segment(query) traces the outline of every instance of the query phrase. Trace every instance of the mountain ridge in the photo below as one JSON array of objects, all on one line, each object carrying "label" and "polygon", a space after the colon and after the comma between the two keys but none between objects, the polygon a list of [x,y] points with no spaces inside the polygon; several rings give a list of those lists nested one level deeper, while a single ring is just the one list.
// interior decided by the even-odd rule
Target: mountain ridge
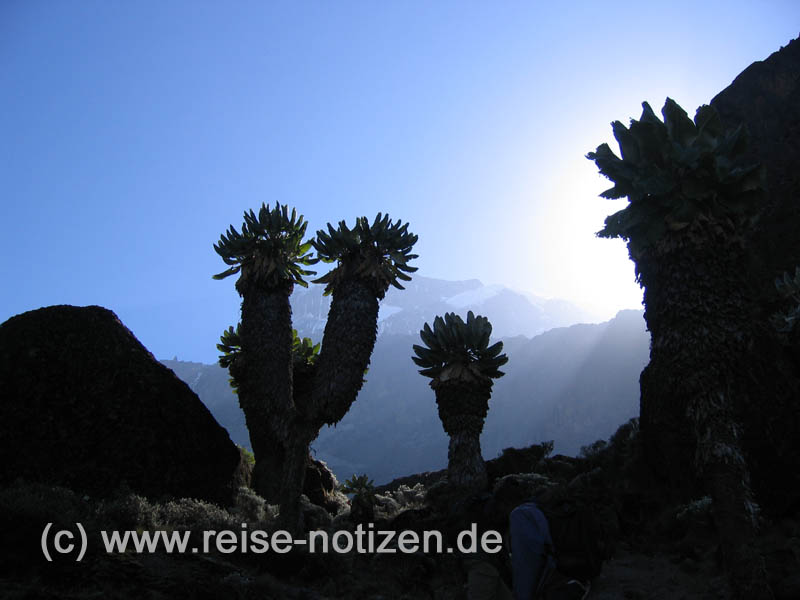
[{"label": "mountain ridge", "polygon": [[[485,285],[478,279],[450,281],[419,276],[415,276],[411,282],[405,283],[403,291],[391,287],[380,304],[378,320],[378,333],[416,335],[425,323],[446,312],[465,312],[472,310],[488,317],[493,326],[493,332],[496,337],[509,337],[520,334],[532,337],[549,329],[592,319],[591,314],[565,300],[545,298],[522,292],[500,285]],[[291,297],[293,326],[302,335],[319,341],[323,333],[330,305],[330,297],[324,297],[321,285],[307,288],[297,288]]]}]

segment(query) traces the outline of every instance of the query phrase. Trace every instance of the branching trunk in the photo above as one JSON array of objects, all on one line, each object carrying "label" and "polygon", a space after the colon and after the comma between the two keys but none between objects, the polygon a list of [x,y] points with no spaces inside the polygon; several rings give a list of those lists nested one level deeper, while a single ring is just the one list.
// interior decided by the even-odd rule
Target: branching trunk
[{"label": "branching trunk", "polygon": [[349,410],[363,384],[364,372],[368,366],[377,335],[378,301],[373,291],[357,280],[350,280],[335,288],[322,343],[322,350],[314,369],[305,377],[298,380],[294,396],[296,411],[287,425],[282,441],[283,453],[281,475],[275,479],[280,481],[281,520],[285,528],[294,530],[299,522],[299,498],[303,488],[309,447],[324,425],[337,423]]},{"label": "branching trunk", "polygon": [[335,287],[324,335],[321,354],[315,366],[298,375],[297,390],[294,386],[291,349],[292,331],[289,292],[255,290],[242,296],[242,362],[237,365],[240,403],[244,412],[256,461],[253,480],[256,491],[271,503],[280,504],[282,527],[295,531],[299,524],[299,500],[303,487],[309,447],[323,425],[336,423],[347,413],[361,388],[374,346],[377,333],[378,300],[373,290],[359,280],[348,280]]}]

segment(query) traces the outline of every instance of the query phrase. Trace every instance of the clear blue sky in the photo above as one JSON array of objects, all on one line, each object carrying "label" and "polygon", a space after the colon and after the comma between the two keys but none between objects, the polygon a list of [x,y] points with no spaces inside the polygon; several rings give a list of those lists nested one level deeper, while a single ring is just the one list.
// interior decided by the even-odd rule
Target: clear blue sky
[{"label": "clear blue sky", "polygon": [[619,308],[640,306],[641,298],[623,243],[594,239],[605,215],[621,207],[596,196],[609,185],[583,155],[611,137],[610,122],[639,116],[643,99],[659,110],[668,94],[693,114],[753,61],[763,59],[800,33],[800,1],[706,2],[316,2],[0,1],[0,188],[3,235],[0,244],[0,320],[47,304],[99,304],[113,309],[157,357],[213,361],[219,331],[237,321],[239,301],[231,279],[216,283],[210,276],[225,267],[211,247],[231,222],[239,226],[244,209],[278,201],[297,207],[310,221],[309,230],[381,211],[409,222],[418,236],[419,274],[446,279],[471,278],[577,302],[610,316]]}]

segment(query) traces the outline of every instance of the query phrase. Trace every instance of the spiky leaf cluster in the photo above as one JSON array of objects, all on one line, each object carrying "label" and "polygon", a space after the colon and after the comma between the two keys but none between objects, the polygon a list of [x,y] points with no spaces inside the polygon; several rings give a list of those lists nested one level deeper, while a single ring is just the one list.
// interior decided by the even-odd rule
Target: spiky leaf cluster
[{"label": "spiky leaf cluster", "polygon": [[251,286],[273,289],[295,284],[307,287],[304,277],[316,273],[302,268],[318,262],[310,252],[312,243],[302,241],[308,224],[302,215],[298,216],[294,208],[289,214],[288,206],[277,203],[272,210],[263,204],[257,215],[253,210],[244,213],[244,221],[240,233],[232,225],[213,248],[230,268],[213,276],[214,279],[222,279],[241,272],[236,288],[241,294]]},{"label": "spiky leaf cluster", "polygon": [[433,379],[439,378],[445,368],[452,367],[457,370],[467,370],[474,375],[486,378],[498,378],[505,374],[498,369],[508,361],[507,355],[501,353],[503,346],[502,341],[489,346],[492,327],[487,317],[473,315],[469,310],[466,322],[459,316],[453,313],[446,313],[443,319],[440,315],[434,319],[432,329],[427,322],[419,333],[424,346],[414,345],[413,349],[416,355],[411,358],[422,369],[418,372]]},{"label": "spiky leaf cluster", "polygon": [[647,102],[643,102],[643,112],[639,122],[632,119],[628,129],[619,120],[612,123],[613,132],[621,151],[621,159],[605,143],[586,155],[615,186],[601,193],[603,198],[616,199],[627,197],[630,203],[626,208],[608,217],[598,236],[626,239],[633,259],[661,240],[667,233],[694,230],[691,225],[709,225],[727,234],[742,223],[752,222],[757,214],[764,191],[764,170],[759,165],[747,161],[744,155],[747,143],[743,126],[725,131],[716,109],[706,105],[699,107],[693,122],[677,103],[668,98],[662,110],[663,122],[658,119]]},{"label": "spiky leaf cluster", "polygon": [[314,344],[311,338],[305,337],[301,339],[298,334],[297,330],[293,329],[292,352],[292,358],[295,368],[299,366],[313,366],[319,356],[320,347],[320,343]]},{"label": "spiky leaf cluster", "polygon": [[784,272],[782,276],[775,279],[775,287],[781,297],[785,299],[791,299],[800,304],[800,266],[797,266],[795,270],[794,276],[790,276],[788,272]]},{"label": "spiky leaf cluster", "polygon": [[416,267],[409,266],[408,262],[418,256],[410,252],[418,237],[408,231],[408,223],[402,224],[400,220],[391,221],[388,214],[384,216],[379,212],[370,226],[368,217],[357,217],[355,226],[351,229],[342,220],[335,230],[329,222],[328,231],[318,230],[316,239],[312,242],[320,259],[325,262],[337,262],[337,266],[328,273],[313,282],[326,284],[325,295],[330,294],[344,279],[357,278],[368,281],[381,299],[390,285],[400,289],[404,289],[398,280],[410,281],[411,277],[406,274],[416,271]]},{"label": "spiky leaf cluster", "polygon": [[[238,323],[235,329],[231,326],[225,330],[220,338],[221,343],[217,345],[217,349],[223,353],[219,358],[219,364],[224,368],[228,368],[235,359],[242,352],[241,341],[241,332],[240,334],[241,323]],[[297,330],[293,329],[292,352],[293,364],[312,365],[316,362],[319,355],[320,347],[320,343],[314,344],[311,338],[306,337],[301,339],[298,334]]]},{"label": "spiky leaf cluster", "polygon": [[374,481],[368,478],[366,474],[358,475],[353,474],[351,478],[346,480],[341,487],[342,492],[347,494],[352,493],[359,497],[369,498],[375,493]]},{"label": "spiky leaf cluster", "polygon": [[791,302],[792,306],[788,310],[776,313],[772,317],[772,322],[778,331],[783,333],[787,333],[792,331],[800,320],[800,265],[795,270],[794,276],[790,276],[788,272],[784,272],[782,276],[777,278],[774,283],[779,295],[787,301]]},{"label": "spiky leaf cluster", "polygon": [[[229,369],[236,359],[242,355],[241,328],[241,323],[238,323],[235,329],[231,326],[223,332],[217,348],[222,354],[218,357],[218,362],[221,367]],[[292,353],[293,369],[298,370],[309,369],[314,365],[319,355],[320,343],[314,344],[310,338],[300,338],[297,331],[293,328]],[[235,390],[239,387],[232,373],[231,385]]]},{"label": "spiky leaf cluster", "polygon": [[241,333],[240,331],[241,323],[238,323],[235,329],[231,326],[223,332],[220,338],[220,342],[216,347],[222,354],[218,357],[218,362],[221,367],[228,369],[230,375],[229,384],[237,394],[239,385],[234,374],[236,368],[233,366],[237,358],[241,356],[242,349],[241,344]]},{"label": "spiky leaf cluster", "polygon": [[216,345],[217,349],[223,354],[218,357],[219,365],[224,368],[228,368],[241,353],[241,333],[240,331],[241,323],[238,323],[235,329],[232,325],[226,329],[220,337],[220,343]]}]

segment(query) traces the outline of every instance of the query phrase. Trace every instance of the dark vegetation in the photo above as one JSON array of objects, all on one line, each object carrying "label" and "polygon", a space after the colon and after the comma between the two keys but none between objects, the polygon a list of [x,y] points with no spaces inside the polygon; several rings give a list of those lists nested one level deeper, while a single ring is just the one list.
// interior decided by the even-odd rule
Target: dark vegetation
[{"label": "dark vegetation", "polygon": [[[796,349],[792,349],[793,325],[776,332],[772,316],[760,300],[778,295],[773,286],[776,264],[764,251],[755,223],[791,213],[786,207],[797,204],[797,196],[775,187],[772,200],[767,191],[767,165],[749,138],[746,124],[725,124],[714,106],[700,106],[693,122],[675,102],[668,98],[659,121],[646,102],[640,121],[631,120],[630,129],[618,122],[611,124],[623,157],[617,157],[605,143],[588,155],[615,185],[602,196],[629,199],[629,206],[608,218],[600,236],[626,239],[638,280],[644,289],[645,318],[652,336],[651,361],[642,375],[641,415],[645,457],[679,496],[700,488],[708,492],[733,595],[738,598],[772,598],[764,563],[755,546],[758,510],[751,485],[749,453],[764,462],[796,462],[798,449],[791,450],[764,424],[781,422],[798,432]],[[787,489],[782,475],[770,475],[761,469],[762,485]],[[787,247],[784,260],[798,262],[797,248]],[[790,471],[790,488],[797,489],[797,466]],[[757,499],[768,504],[771,496],[766,493]]]},{"label": "dark vegetation", "polygon": [[673,100],[667,98],[661,122],[646,102],[640,121],[632,120],[629,129],[617,121],[612,124],[623,158],[619,159],[605,143],[588,156],[615,185],[601,195],[608,198],[628,197],[629,206],[608,218],[600,236],[624,238],[636,267],[637,279],[644,289],[645,318],[652,336],[651,359],[642,376],[642,430],[652,462],[662,467],[674,486],[696,487],[686,473],[692,473],[709,492],[733,588],[740,598],[770,598],[763,562],[753,551],[757,523],[748,467],[739,439],[734,407],[749,404],[746,387],[747,350],[754,336],[753,311],[743,264],[749,231],[763,207],[766,195],[764,167],[744,157],[746,142],[743,127],[726,131],[716,110],[707,105],[699,108],[693,122]]},{"label": "dark vegetation", "polygon": [[[281,518],[290,530],[297,528],[299,502],[309,457],[309,446],[324,425],[337,424],[348,411],[359,391],[375,344],[379,302],[390,285],[403,289],[398,280],[411,280],[407,273],[417,269],[406,264],[417,256],[410,253],[416,239],[407,226],[378,214],[371,225],[365,216],[357,219],[352,230],[342,221],[335,230],[329,223],[327,232],[320,230],[313,240],[305,241],[306,221],[278,203],[272,210],[263,205],[258,213],[246,212],[240,233],[232,225],[214,248],[230,268],[214,277],[219,279],[238,274],[236,288],[242,298],[242,322],[224,333],[219,348],[224,353],[219,364],[228,367],[246,419],[256,461],[253,479],[254,489],[268,501],[281,504]],[[292,328],[289,297],[295,284],[307,286],[304,277],[315,273],[304,268],[321,261],[337,265],[314,283],[326,284],[325,292],[333,297],[320,351],[309,341],[300,341]],[[313,246],[318,256],[314,257],[308,252]]]},{"label": "dark vegetation", "polygon": [[435,317],[433,329],[426,323],[420,333],[424,346],[414,345],[413,361],[422,368],[419,373],[431,379],[430,386],[435,392],[439,416],[445,431],[450,438],[448,457],[448,480],[451,485],[463,488],[465,492],[485,490],[488,480],[480,445],[480,437],[488,410],[488,404],[494,379],[505,375],[498,369],[508,361],[506,354],[501,354],[503,343],[489,344],[492,327],[486,317],[476,316],[470,310],[465,321],[453,313],[446,313],[444,317]]},{"label": "dark vegetation", "polygon": [[[494,458],[507,446],[523,447],[540,440],[555,439],[555,453],[577,455],[582,445],[611,436],[619,425],[639,413],[639,375],[649,358],[649,339],[641,311],[622,311],[610,322],[553,329],[532,339],[521,337],[503,339],[504,351],[511,359],[502,369],[505,375],[495,380],[480,443],[484,459]],[[365,471],[380,485],[403,475],[438,469],[447,462],[449,439],[443,428],[428,378],[418,376],[418,368],[409,358],[409,349],[420,342],[418,326],[414,335],[379,333],[364,385],[348,414],[334,427],[324,427],[312,445],[312,455],[325,461],[340,480]],[[170,360],[162,362],[187,382],[239,445],[250,445],[243,414],[228,383],[228,372],[218,366]]]},{"label": "dark vegetation", "polygon": [[[334,296],[321,349],[292,335],[288,296],[311,262],[304,221],[280,207],[247,213],[241,234],[232,227],[216,248],[230,268],[219,276],[238,274],[237,289],[243,298],[241,326],[227,331],[220,344],[248,422],[255,455],[253,488],[220,481],[220,504],[177,497],[168,476],[152,499],[118,478],[94,483],[95,496],[82,492],[90,482],[55,479],[46,458],[18,460],[6,440],[23,443],[10,420],[28,403],[57,439],[44,451],[65,467],[59,477],[69,477],[69,465],[88,465],[84,447],[69,445],[47,403],[50,389],[25,370],[47,348],[69,348],[77,337],[57,333],[13,356],[28,336],[19,323],[48,321],[50,313],[20,315],[2,325],[3,403],[3,457],[15,470],[6,471],[0,501],[4,542],[0,573],[5,597],[72,598],[104,597],[197,598],[464,598],[460,555],[310,554],[299,549],[287,554],[104,554],[97,539],[101,529],[194,530],[251,528],[338,531],[373,518],[377,529],[443,531],[448,541],[471,522],[501,523],[505,507],[537,494],[562,494],[586,499],[603,525],[602,538],[610,559],[592,592],[594,598],[796,598],[800,596],[800,517],[798,389],[800,374],[794,282],[790,274],[800,262],[798,241],[773,241],[770,226],[790,222],[798,229],[797,171],[779,167],[798,163],[796,136],[785,147],[772,175],[760,123],[752,134],[711,107],[700,107],[693,121],[670,99],[658,119],[646,103],[641,120],[613,125],[622,158],[604,144],[589,156],[616,185],[604,195],[629,198],[629,206],[608,219],[601,236],[625,238],[645,292],[646,321],[652,334],[651,361],[641,378],[641,418],[623,424],[609,440],[585,446],[580,457],[551,456],[551,443],[505,452],[479,472],[450,463],[447,473],[426,474],[374,490],[367,476],[355,476],[345,485],[355,496],[351,507],[319,464],[316,471],[323,498],[313,503],[302,493],[310,464],[307,448],[323,424],[340,421],[357,395],[374,345],[378,301],[407,267],[415,237],[385,218],[319,233],[312,243],[321,259],[335,261],[337,266],[320,280]],[[450,398],[439,404],[443,422],[453,437],[468,429],[469,466],[475,463],[474,432],[503,359],[498,346],[488,346],[489,324],[470,316],[465,324],[452,317],[423,332],[416,358],[438,394],[453,378],[470,405],[460,414]],[[796,40],[759,70],[750,67],[729,95],[755,77],[756,97],[779,103],[774,113],[745,113],[748,118],[778,113],[796,133],[800,71],[800,45]],[[94,542],[81,565],[61,559],[44,565],[38,543],[46,522],[65,527],[81,521]],[[95,364],[81,354],[70,362],[69,378],[57,385],[70,412],[83,411],[74,431],[84,436],[96,425],[82,401],[86,389],[95,390]],[[103,381],[115,393],[132,390],[126,402],[137,409],[148,396],[169,405],[155,377],[121,379],[127,354]],[[112,340],[99,354],[141,353],[134,344],[99,334],[98,340]],[[228,440],[231,476],[238,467],[246,484],[248,463]],[[490,498],[479,516],[466,491],[487,490]],[[145,411],[140,432],[146,438],[160,414]],[[102,422],[100,438],[129,427]],[[169,474],[169,449],[152,448]],[[466,413],[468,427],[449,425]],[[148,491],[148,479],[130,483]],[[455,356],[469,345],[467,361]],[[99,395],[97,402],[112,404],[113,398]]]}]

